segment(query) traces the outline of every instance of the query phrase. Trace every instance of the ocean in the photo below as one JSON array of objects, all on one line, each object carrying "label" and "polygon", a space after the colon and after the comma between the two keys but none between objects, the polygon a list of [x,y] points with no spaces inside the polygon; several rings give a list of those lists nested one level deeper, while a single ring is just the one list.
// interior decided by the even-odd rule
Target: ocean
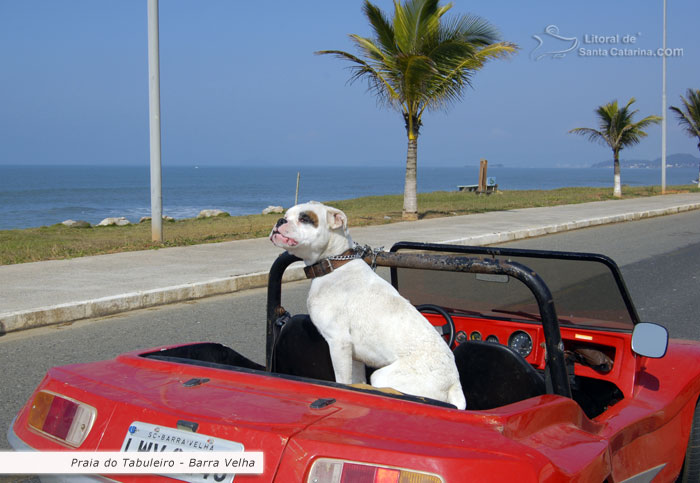
[{"label": "ocean", "polygon": [[[372,195],[403,194],[404,167],[374,167],[352,166],[264,167],[237,166],[223,167],[201,166],[197,167],[162,167],[163,214],[179,219],[195,217],[202,209],[221,209],[233,215],[257,214],[270,205],[280,205],[286,208],[294,204],[297,172],[300,173],[299,201],[329,201]],[[17,229],[56,224],[68,219],[83,220],[96,224],[106,217],[125,217],[134,223],[144,216],[150,216],[150,172],[148,166],[34,166],[0,165],[0,230]],[[549,189],[584,186],[612,188],[613,168],[520,168],[489,166],[488,175],[495,178],[500,190]],[[418,192],[455,191],[458,185],[477,184],[479,167],[431,167],[418,165]],[[660,185],[660,169],[622,169],[622,183],[633,186]],[[668,168],[667,185],[688,184],[697,177],[697,168]]]}]

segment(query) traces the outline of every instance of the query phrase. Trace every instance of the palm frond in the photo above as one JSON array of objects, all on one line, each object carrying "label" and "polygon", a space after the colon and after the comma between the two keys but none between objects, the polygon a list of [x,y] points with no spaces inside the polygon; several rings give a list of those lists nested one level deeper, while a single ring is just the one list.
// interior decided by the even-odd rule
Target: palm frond
[{"label": "palm frond", "polygon": [[483,66],[486,61],[496,58],[504,58],[515,52],[517,48],[514,44],[503,42],[490,45],[475,51],[473,46],[467,47],[463,46],[461,56],[452,58],[451,61],[444,59],[439,63],[441,67],[440,76],[435,76],[430,87],[429,100],[425,105],[423,109],[447,108],[452,104],[462,99],[465,87],[471,87],[471,78],[475,72]]},{"label": "palm frond", "polygon": [[698,137],[700,142],[700,90],[688,89],[686,94],[687,98],[681,95],[681,101],[683,105],[683,109],[674,106],[668,107],[676,116],[679,123],[687,134],[692,137]]},{"label": "palm frond", "polygon": [[629,146],[635,145],[640,143],[642,138],[648,137],[644,129],[652,125],[661,122],[662,118],[653,114],[652,116],[648,116],[641,120],[636,122],[631,122],[631,116],[627,119],[628,123],[621,130],[619,138],[619,143],[620,149]]},{"label": "palm frond", "polygon": [[379,101],[393,106],[400,97],[395,88],[383,73],[375,69],[367,62],[347,52],[336,50],[315,51],[315,55],[332,55],[342,59],[347,60],[354,64],[349,67],[353,73],[349,81],[351,83],[363,78],[367,80],[368,84],[368,90],[372,92],[377,96]]},{"label": "palm frond", "polygon": [[575,128],[567,132],[575,134],[587,137],[589,141],[599,143],[603,145],[609,145],[609,142],[604,132],[599,131],[592,128],[587,128],[583,127],[581,128]]},{"label": "palm frond", "polygon": [[681,125],[683,129],[688,135],[693,136],[700,138],[700,124],[696,125],[696,123],[692,120],[688,114],[677,107],[671,106],[668,108],[675,113],[680,126]]},{"label": "palm frond", "polygon": [[365,0],[363,10],[373,29],[379,44],[384,51],[390,53],[395,53],[397,48],[395,38],[393,27],[380,9],[367,0]]},{"label": "palm frond", "polygon": [[[430,91],[426,88],[431,82],[436,73],[436,66],[430,57],[413,55],[406,58],[403,70],[404,74],[402,78],[403,82],[402,88],[404,100],[415,103],[419,106],[424,104],[430,100],[426,97]],[[418,111],[413,110],[414,114]]]},{"label": "palm frond", "polygon": [[392,61],[393,57],[389,56],[370,39],[369,39],[352,34],[350,37],[353,42],[371,61],[382,64],[383,63],[387,63]]},{"label": "palm frond", "polygon": [[465,42],[480,46],[486,46],[500,41],[500,34],[496,28],[487,21],[480,17],[472,15],[464,15],[455,18],[444,26],[443,33],[451,35]]},{"label": "palm frond", "polygon": [[635,123],[634,122],[635,130],[643,129],[652,125],[660,123],[662,120],[661,116],[654,115],[650,115]]},{"label": "palm frond", "polygon": [[423,51],[422,44],[427,40],[435,36],[438,32],[440,28],[440,18],[445,11],[452,7],[450,3],[441,10],[438,0],[410,0],[405,3],[405,7],[412,32],[414,52]]},{"label": "palm frond", "polygon": [[508,42],[498,42],[485,46],[478,50],[475,56],[480,63],[479,66],[480,68],[486,61],[494,59],[501,59],[506,58],[517,52],[518,48],[516,44]]},{"label": "palm frond", "polygon": [[392,24],[395,37],[395,41],[399,52],[404,54],[413,51],[413,31],[408,10],[396,0],[394,0],[394,10],[393,24]]}]

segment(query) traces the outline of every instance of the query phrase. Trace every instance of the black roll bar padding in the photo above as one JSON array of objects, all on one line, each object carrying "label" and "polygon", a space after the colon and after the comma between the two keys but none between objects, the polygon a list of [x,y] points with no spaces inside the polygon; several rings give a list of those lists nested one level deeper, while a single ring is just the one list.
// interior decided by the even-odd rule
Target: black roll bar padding
[{"label": "black roll bar padding", "polygon": [[286,312],[281,304],[281,288],[283,275],[288,266],[297,261],[302,261],[297,257],[285,251],[277,258],[270,269],[268,281],[267,300],[267,316],[266,339],[266,371],[271,372],[271,361],[273,345],[276,338],[275,325],[276,320]]},{"label": "black roll bar padding", "polygon": [[[527,286],[536,298],[540,312],[545,339],[546,353],[546,365],[551,378],[553,393],[570,398],[571,394],[559,324],[551,293],[548,287],[539,275],[520,263],[495,259],[481,259],[474,257],[424,253],[379,252],[367,256],[365,260],[378,266],[397,268],[408,268],[445,271],[509,275],[519,280]],[[267,318],[266,369],[270,371],[272,351],[275,337],[274,322],[285,313],[281,305],[281,283],[284,270],[292,263],[300,259],[285,252],[274,263],[270,271],[268,285]]]}]

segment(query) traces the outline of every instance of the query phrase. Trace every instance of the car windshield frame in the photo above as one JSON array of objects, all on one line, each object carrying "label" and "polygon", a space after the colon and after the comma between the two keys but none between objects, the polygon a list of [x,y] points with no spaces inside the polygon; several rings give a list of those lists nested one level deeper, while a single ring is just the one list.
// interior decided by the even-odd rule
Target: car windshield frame
[{"label": "car windshield frame", "polygon": [[[619,268],[613,260],[602,254],[492,247],[482,247],[410,242],[398,242],[391,248],[391,252],[418,252],[467,256],[496,260],[519,262],[537,272],[548,286],[552,294],[561,326],[565,326],[598,330],[630,332],[640,320]],[[497,275],[437,272],[391,267],[391,283],[414,304],[437,303],[450,310],[456,315],[482,316],[494,319],[517,320],[522,322],[541,323],[535,299],[527,300],[531,295],[527,287],[519,287],[520,283],[506,275]],[[492,297],[498,301],[488,299],[487,291],[493,291]],[[474,291],[479,285],[488,290]],[[444,282],[440,284],[436,277],[443,277]]]}]

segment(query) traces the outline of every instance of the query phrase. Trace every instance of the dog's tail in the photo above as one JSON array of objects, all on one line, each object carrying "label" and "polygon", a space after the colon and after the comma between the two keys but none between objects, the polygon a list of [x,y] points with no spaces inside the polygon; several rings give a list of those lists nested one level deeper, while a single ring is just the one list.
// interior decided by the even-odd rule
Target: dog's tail
[{"label": "dog's tail", "polygon": [[454,405],[459,409],[462,410],[466,408],[466,400],[460,383],[458,382],[451,386],[448,392],[448,402]]}]

